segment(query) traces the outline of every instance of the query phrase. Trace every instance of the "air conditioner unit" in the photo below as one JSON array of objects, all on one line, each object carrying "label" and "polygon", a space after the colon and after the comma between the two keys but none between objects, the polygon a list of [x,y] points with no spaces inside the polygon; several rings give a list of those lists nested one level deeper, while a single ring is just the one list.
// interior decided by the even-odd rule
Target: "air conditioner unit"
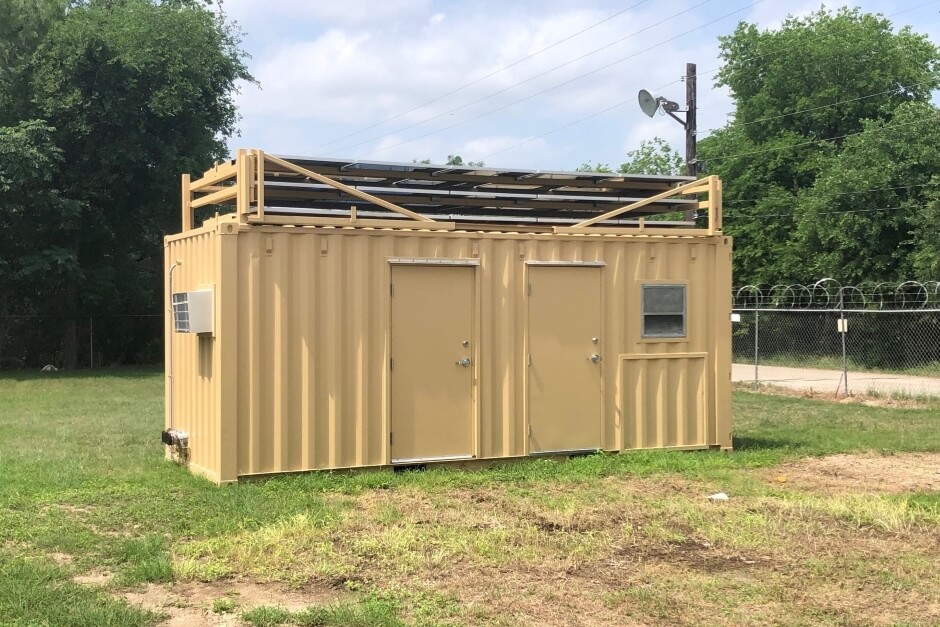
[{"label": "air conditioner unit", "polygon": [[174,293],[172,293],[172,302],[174,331],[178,333],[209,334],[213,333],[213,293],[211,289]]}]

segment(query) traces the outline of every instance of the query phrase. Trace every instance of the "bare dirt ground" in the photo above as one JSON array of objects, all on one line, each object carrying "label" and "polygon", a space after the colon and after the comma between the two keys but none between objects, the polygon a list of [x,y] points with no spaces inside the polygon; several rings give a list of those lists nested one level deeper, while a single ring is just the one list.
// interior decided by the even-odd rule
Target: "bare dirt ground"
[{"label": "bare dirt ground", "polygon": [[[220,627],[239,627],[247,623],[237,618],[241,612],[260,606],[275,606],[293,611],[300,610],[312,604],[330,604],[351,596],[326,587],[308,586],[298,589],[292,589],[284,585],[264,584],[245,581],[221,581],[212,583],[192,582],[179,582],[167,585],[150,583],[141,588],[119,592],[131,605],[144,608],[168,616],[160,625],[168,627],[185,627],[206,625]],[[230,613],[213,613],[213,602],[219,599],[229,599],[235,603],[235,609]]]},{"label": "bare dirt ground", "polygon": [[[480,486],[429,493],[417,488],[374,490],[340,496],[356,514],[334,529],[309,528],[302,533],[323,536],[335,550],[334,559],[350,567],[340,576],[315,575],[302,588],[253,580],[254,560],[240,565],[238,578],[205,583],[193,581],[113,591],[131,603],[166,616],[161,625],[175,627],[203,625],[241,627],[240,614],[257,606],[275,606],[297,612],[305,607],[355,601],[357,595],[346,590],[345,581],[403,594],[406,624],[598,626],[736,624],[940,624],[940,547],[932,526],[903,521],[882,525],[859,524],[828,506],[870,493],[877,507],[887,495],[940,490],[940,453],[902,453],[890,455],[839,455],[803,459],[770,468],[746,470],[726,484],[673,476],[611,476],[584,483],[550,483],[537,486]],[[774,483],[788,495],[784,499],[762,492],[747,496],[748,481]],[[108,573],[92,573],[74,580],[91,585],[109,585]],[[704,496],[727,487],[731,500],[712,504]],[[293,568],[301,568],[317,556],[300,547]],[[213,602],[231,599],[235,607],[226,613],[213,613]]]},{"label": "bare dirt ground", "polygon": [[900,453],[885,456],[841,454],[818,458],[807,458],[771,469],[767,474],[775,481],[816,491],[880,492],[897,493],[923,491],[940,491],[940,453]]},{"label": "bare dirt ground", "polygon": [[863,393],[852,393],[848,396],[838,392],[826,391],[810,388],[794,388],[762,383],[759,391],[755,391],[751,383],[743,382],[735,382],[733,388],[737,391],[752,393],[764,393],[795,398],[815,399],[843,404],[860,404],[873,407],[904,408],[914,409],[940,407],[940,397],[911,397],[874,395]]},{"label": "bare dirt ground", "polygon": [[[932,377],[885,373],[850,371],[848,377],[850,394],[872,392],[889,395],[920,395],[940,397],[940,377]],[[826,393],[839,393],[843,372],[836,370],[760,365],[758,369],[760,383],[800,390],[814,390]],[[754,364],[732,364],[732,381],[745,383],[754,381]]]}]

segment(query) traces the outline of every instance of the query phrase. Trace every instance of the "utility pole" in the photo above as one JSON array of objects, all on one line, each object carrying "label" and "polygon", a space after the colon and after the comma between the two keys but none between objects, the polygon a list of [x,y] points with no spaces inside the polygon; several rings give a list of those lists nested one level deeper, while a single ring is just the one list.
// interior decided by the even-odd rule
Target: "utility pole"
[{"label": "utility pole", "polygon": [[[698,173],[696,154],[696,129],[697,89],[696,64],[687,62],[685,79],[686,83],[687,108],[684,124],[686,139],[685,155],[687,175],[695,177]],[[684,217],[685,221],[694,221],[696,212],[693,210],[684,210]]]},{"label": "utility pole", "polygon": [[[644,89],[640,90],[638,94],[638,100],[641,110],[651,118],[660,110],[671,117],[682,125],[685,131],[686,141],[685,151],[686,171],[688,176],[697,177],[698,173],[696,154],[696,132],[697,89],[696,64],[687,62],[685,79],[686,85],[686,108],[683,112],[678,103]],[[695,210],[684,210],[684,219],[690,222],[695,220]],[[676,113],[685,113],[685,118],[679,117]]]}]

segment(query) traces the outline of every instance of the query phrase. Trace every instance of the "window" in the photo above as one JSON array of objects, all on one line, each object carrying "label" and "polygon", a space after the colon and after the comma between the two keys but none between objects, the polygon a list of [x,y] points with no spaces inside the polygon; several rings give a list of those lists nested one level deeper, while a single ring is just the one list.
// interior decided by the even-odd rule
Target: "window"
[{"label": "window", "polygon": [[656,284],[656,285],[642,285],[642,295],[643,311],[642,322],[643,326],[642,335],[646,338],[673,338],[686,336],[686,285],[670,285]]}]

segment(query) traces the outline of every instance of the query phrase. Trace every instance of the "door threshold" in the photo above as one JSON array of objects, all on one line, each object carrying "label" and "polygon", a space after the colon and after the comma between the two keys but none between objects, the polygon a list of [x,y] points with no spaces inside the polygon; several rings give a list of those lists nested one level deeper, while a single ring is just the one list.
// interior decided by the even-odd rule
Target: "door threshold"
[{"label": "door threshold", "polygon": [[548,456],[565,455],[569,456],[576,455],[584,455],[596,453],[602,447],[596,447],[577,449],[566,449],[542,451],[533,451],[529,453],[530,457]]},{"label": "door threshold", "polygon": [[438,462],[460,461],[476,459],[474,455],[455,455],[453,456],[425,457],[412,458],[394,459],[390,460],[392,465],[411,465]]}]

